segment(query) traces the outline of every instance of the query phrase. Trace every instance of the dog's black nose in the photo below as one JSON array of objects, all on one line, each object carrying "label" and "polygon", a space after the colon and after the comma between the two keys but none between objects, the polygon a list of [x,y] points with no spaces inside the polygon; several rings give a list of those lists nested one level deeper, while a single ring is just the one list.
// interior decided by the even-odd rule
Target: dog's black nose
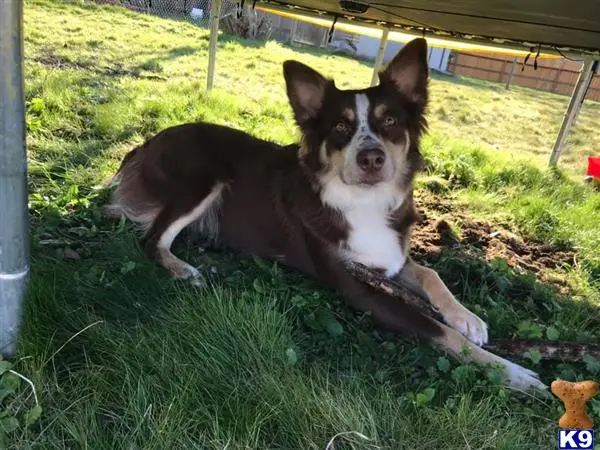
[{"label": "dog's black nose", "polygon": [[373,173],[379,171],[383,166],[385,162],[385,153],[381,149],[377,148],[371,149],[364,149],[358,152],[357,157],[356,157],[358,166],[364,171]]}]

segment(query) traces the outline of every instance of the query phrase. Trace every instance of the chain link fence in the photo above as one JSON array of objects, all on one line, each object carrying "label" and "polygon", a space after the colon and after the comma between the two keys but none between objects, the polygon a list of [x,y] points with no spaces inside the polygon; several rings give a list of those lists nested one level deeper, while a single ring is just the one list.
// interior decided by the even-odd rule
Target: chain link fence
[{"label": "chain link fence", "polygon": [[[243,6],[243,18],[251,17],[250,23],[242,24],[236,19],[239,5],[238,0],[222,0],[222,4],[220,17],[221,29],[227,33],[258,39],[267,39],[272,38],[279,41],[306,45],[324,48],[328,47],[332,50],[352,54],[356,52],[355,42],[358,36],[347,33],[335,31],[332,42],[328,43],[328,29],[311,24],[305,23],[260,11],[256,11],[249,5]],[[97,3],[118,5],[138,12],[160,16],[188,20],[202,27],[208,27],[212,0],[90,0]]]},{"label": "chain link fence", "polygon": [[[121,6],[131,10],[158,16],[190,20],[200,26],[208,27],[212,0],[94,0],[97,4],[111,4]],[[235,15],[236,9],[236,3],[231,0],[222,0],[221,15],[221,19],[230,15]]]}]

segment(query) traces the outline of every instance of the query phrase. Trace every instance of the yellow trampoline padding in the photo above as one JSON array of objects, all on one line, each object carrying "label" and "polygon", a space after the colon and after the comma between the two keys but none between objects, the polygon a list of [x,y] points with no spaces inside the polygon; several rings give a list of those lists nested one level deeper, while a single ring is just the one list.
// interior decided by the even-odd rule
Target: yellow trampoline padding
[{"label": "yellow trampoline padding", "polygon": [[[489,53],[524,57],[530,52],[526,50],[520,50],[498,46],[492,46],[476,43],[472,43],[462,40],[450,40],[426,35],[427,42],[430,47],[436,47],[468,52]],[[256,6],[257,10],[291,19],[313,24],[319,26],[330,28],[333,24],[333,20],[324,18],[319,18],[303,14],[299,14],[261,6]],[[378,39],[382,37],[383,29],[362,25],[351,24],[346,22],[337,22],[335,26],[336,30],[372,37]],[[388,41],[407,42],[419,35],[389,30]],[[548,53],[540,53],[538,58],[559,58],[562,56]]]}]

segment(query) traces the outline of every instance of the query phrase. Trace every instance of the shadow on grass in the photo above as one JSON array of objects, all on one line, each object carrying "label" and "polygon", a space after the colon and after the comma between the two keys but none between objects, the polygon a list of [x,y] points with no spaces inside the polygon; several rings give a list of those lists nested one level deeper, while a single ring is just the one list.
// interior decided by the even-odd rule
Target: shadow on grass
[{"label": "shadow on grass", "polygon": [[204,49],[204,47],[181,46],[183,47],[172,48],[168,51],[169,59],[174,59],[179,57],[192,55]]},{"label": "shadow on grass", "polygon": [[[174,252],[185,260],[202,267],[209,281],[208,290],[195,288],[184,281],[171,280],[166,270],[146,257],[139,248],[135,231],[130,224],[103,217],[102,206],[106,200],[105,192],[86,208],[67,208],[68,214],[38,214],[32,218],[32,281],[27,303],[26,333],[30,342],[56,348],[89,325],[101,321],[104,334],[124,336],[130,330],[161,329],[174,319],[172,308],[202,308],[208,296],[230,296],[248,304],[248,308],[275,308],[291,323],[293,339],[300,345],[308,365],[330,365],[338,370],[397,370],[418,384],[424,382],[439,355],[427,347],[422,347],[379,329],[368,316],[349,309],[337,294],[296,272],[268,262],[210,249],[203,253],[186,238],[179,239]],[[557,293],[553,285],[537,282],[534,275],[513,269],[502,258],[489,262],[473,253],[468,246],[457,248],[443,246],[435,252],[417,251],[419,261],[433,267],[462,302],[489,324],[492,338],[546,338],[551,328],[564,340],[597,341],[600,327],[600,309],[595,305]],[[61,351],[57,364],[68,364],[86,355],[101,354],[107,350],[98,345],[99,334],[93,332],[80,335]],[[556,364],[550,363],[543,366],[549,380],[557,377]],[[388,345],[396,349],[394,354],[378,354],[377,347]],[[564,378],[574,378],[577,372],[570,366],[559,374]],[[332,323],[338,323],[342,332],[332,335]],[[510,359],[524,361],[512,355]]]}]

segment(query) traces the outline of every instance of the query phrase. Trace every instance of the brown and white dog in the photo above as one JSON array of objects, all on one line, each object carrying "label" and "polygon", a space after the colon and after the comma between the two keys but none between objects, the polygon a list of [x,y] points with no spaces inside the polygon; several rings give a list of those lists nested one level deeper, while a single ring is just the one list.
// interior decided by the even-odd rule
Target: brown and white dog
[{"label": "brown and white dog", "polygon": [[[415,263],[409,256],[410,229],[418,217],[413,204],[413,179],[421,165],[420,138],[426,127],[424,114],[428,95],[427,45],[425,39],[415,39],[406,45],[380,74],[380,85],[362,90],[339,90],[333,82],[300,62],[286,61],[283,67],[289,99],[303,138],[299,144],[282,147],[230,128],[204,123],[187,124],[166,129],[126,155],[116,177],[117,185],[110,209],[129,218],[144,228],[144,248],[177,278],[201,279],[200,271],[173,255],[170,249],[175,238],[186,227],[193,226],[222,245],[244,253],[279,261],[336,288],[351,306],[361,311],[371,311],[374,319],[386,328],[440,345],[455,356],[484,365],[502,365],[508,384],[518,388],[546,388],[535,373],[480,348],[489,338],[486,324],[455,299],[434,270]],[[343,263],[348,260],[359,262],[405,282],[419,285],[442,315],[446,323],[441,323],[420,313],[399,299],[384,295],[357,281],[346,270]]]}]

